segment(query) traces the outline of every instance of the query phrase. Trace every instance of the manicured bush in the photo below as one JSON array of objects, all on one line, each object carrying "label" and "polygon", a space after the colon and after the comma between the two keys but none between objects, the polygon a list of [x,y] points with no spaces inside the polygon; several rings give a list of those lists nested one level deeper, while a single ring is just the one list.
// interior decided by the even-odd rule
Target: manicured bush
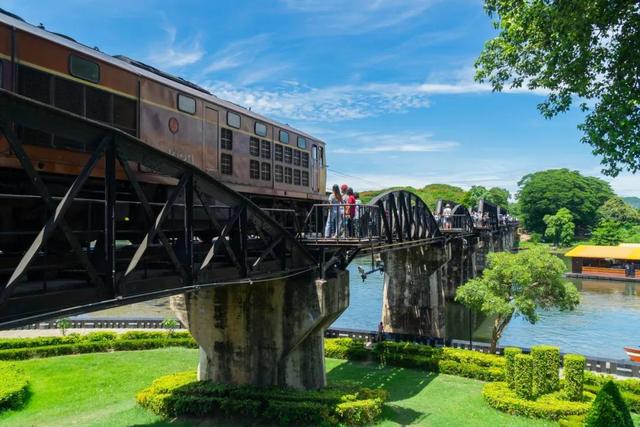
[{"label": "manicured bush", "polygon": [[[545,395],[535,400],[524,399],[519,397],[505,382],[496,382],[492,383],[487,383],[483,388],[482,394],[489,406],[501,411],[514,415],[518,415],[533,418],[541,418],[555,420],[575,415],[581,415],[586,413],[589,409],[593,395],[588,393],[584,394],[584,401],[578,402],[569,401],[564,399],[564,395],[560,392],[556,392]],[[525,355],[520,355],[516,357],[516,365],[519,359]]]},{"label": "manicured bush", "polygon": [[640,394],[639,390],[640,380],[635,379],[619,380],[609,375],[592,373],[593,372],[585,371],[585,384],[584,389],[595,394],[601,389],[603,385],[610,381],[612,381],[618,387],[627,406],[631,412],[640,413]]},{"label": "manicured bush", "polygon": [[398,342],[384,341],[376,344],[374,348],[374,352],[377,356],[380,363],[384,365],[403,367],[407,368],[418,369],[434,372],[438,372],[438,364],[442,354],[442,350],[434,347],[407,342]]},{"label": "manicured bush", "polygon": [[22,407],[27,401],[29,394],[29,385],[28,380],[23,371],[13,364],[0,363],[0,412],[9,409],[16,409]]},{"label": "manicured bush", "polygon": [[514,387],[515,395],[522,399],[533,399],[533,359],[531,355],[520,354],[515,356]]},{"label": "manicured bush", "polygon": [[608,427],[612,426],[623,427],[633,427],[633,422],[628,409],[616,385],[612,381],[608,381],[601,389],[596,396],[592,406],[585,418],[585,427]]},{"label": "manicured bush", "polygon": [[568,354],[564,356],[564,390],[566,395],[569,400],[576,401],[581,399],[584,391],[584,371],[586,364],[586,360],[584,356],[578,355]]},{"label": "manicured bush", "polygon": [[324,353],[326,357],[351,360],[366,360],[371,356],[372,352],[364,347],[365,344],[363,340],[357,340],[350,338],[338,338],[334,339],[325,339],[324,344]]},{"label": "manicured bush", "polygon": [[495,381],[504,381],[504,370],[500,368],[480,366],[472,363],[467,364],[461,363],[451,360],[440,360],[438,367],[440,373],[459,376],[492,382]]},{"label": "manicured bush", "polygon": [[138,404],[158,414],[165,416],[205,416],[248,417],[282,425],[322,425],[331,424],[361,425],[370,423],[381,415],[383,402],[387,397],[385,390],[371,389],[359,389],[345,385],[333,385],[321,390],[307,392],[280,388],[263,388],[252,386],[238,386],[195,381],[194,372],[187,372],[163,377],[153,382],[149,388],[142,391],[136,396]]},{"label": "manicured bush", "polygon": [[559,386],[560,351],[558,347],[546,346],[540,345],[531,348],[531,355],[533,359],[533,395],[540,396],[558,390]]},{"label": "manicured bush", "polygon": [[508,347],[504,349],[505,371],[505,380],[510,388],[514,389],[514,380],[515,360],[515,356],[522,353],[522,350],[519,348],[512,347]]},{"label": "manicured bush", "polygon": [[479,366],[500,368],[504,369],[505,363],[504,357],[493,354],[483,353],[476,351],[446,347],[443,351],[443,358],[446,360],[452,360],[464,364],[474,364]]},{"label": "manicured bush", "polygon": [[119,337],[116,332],[108,331],[98,331],[96,332],[92,332],[82,336],[82,340],[93,341],[112,341]]},{"label": "manicured bush", "polygon": [[8,349],[37,347],[75,343],[83,340],[83,336],[76,334],[70,334],[66,336],[43,337],[29,338],[10,338],[0,339],[0,350]]}]

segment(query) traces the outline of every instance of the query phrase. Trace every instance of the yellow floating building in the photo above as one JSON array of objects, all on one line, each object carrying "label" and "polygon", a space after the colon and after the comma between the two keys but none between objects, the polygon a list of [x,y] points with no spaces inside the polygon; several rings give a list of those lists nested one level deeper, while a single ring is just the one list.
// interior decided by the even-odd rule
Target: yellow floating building
[{"label": "yellow floating building", "polygon": [[579,245],[574,248],[565,254],[568,257],[572,258],[572,275],[594,276],[610,278],[627,278],[631,279],[635,278],[635,273],[636,267],[640,266],[640,245],[636,244],[622,244],[618,246]]}]

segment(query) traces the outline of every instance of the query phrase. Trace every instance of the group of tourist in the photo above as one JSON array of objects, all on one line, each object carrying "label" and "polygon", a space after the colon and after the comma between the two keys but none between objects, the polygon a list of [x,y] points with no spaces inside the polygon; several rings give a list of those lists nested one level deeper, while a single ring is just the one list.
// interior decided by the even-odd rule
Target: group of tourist
[{"label": "group of tourist", "polygon": [[339,186],[335,184],[329,197],[328,201],[331,206],[329,207],[324,234],[325,238],[348,237],[355,237],[360,235],[361,201],[359,197],[359,193],[354,192],[354,190],[346,184]]}]

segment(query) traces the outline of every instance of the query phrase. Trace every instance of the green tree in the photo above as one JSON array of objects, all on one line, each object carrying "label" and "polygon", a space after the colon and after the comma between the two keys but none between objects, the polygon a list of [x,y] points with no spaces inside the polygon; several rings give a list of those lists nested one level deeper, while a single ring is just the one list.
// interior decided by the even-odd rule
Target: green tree
[{"label": "green tree", "polygon": [[633,172],[640,170],[640,113],[638,91],[640,84],[640,57],[637,53],[640,36],[640,23],[637,0],[529,0],[485,0],[485,9],[494,22],[494,26],[499,32],[496,37],[488,41],[476,62],[476,79],[481,82],[488,82],[497,92],[507,88],[527,87],[531,90],[547,90],[548,98],[537,107],[546,118],[569,110],[574,100],[578,100],[581,110],[587,113],[585,120],[579,127],[583,132],[582,141],[592,145],[594,154],[603,156],[602,161],[608,174],[615,176],[625,167]]},{"label": "green tree", "polygon": [[619,244],[623,239],[623,230],[620,224],[617,222],[609,220],[604,220],[599,223],[597,228],[593,231],[591,240],[597,245],[605,245],[614,246]]},{"label": "green tree", "polygon": [[429,184],[422,188],[418,189],[411,187],[393,187],[380,190],[364,191],[360,193],[361,200],[365,204],[378,195],[391,190],[398,190],[403,189],[417,194],[427,205],[431,210],[435,209],[438,200],[448,200],[457,203],[462,203],[466,193],[462,188],[446,184]]},{"label": "green tree", "polygon": [[462,202],[466,206],[470,208],[476,207],[481,199],[483,199],[490,203],[506,208],[508,207],[510,194],[506,189],[495,187],[488,189],[483,186],[472,186],[466,193]]},{"label": "green tree", "polygon": [[624,427],[633,427],[634,424],[628,408],[617,387],[614,382],[610,380],[599,390],[593,403],[585,418],[585,427],[607,427],[611,426]]},{"label": "green tree", "polygon": [[617,222],[623,225],[635,225],[640,224],[640,212],[627,203],[621,198],[616,196],[611,198],[604,203],[597,211],[600,221],[612,221]]},{"label": "green tree", "polygon": [[575,229],[575,225],[573,222],[573,216],[569,210],[565,208],[560,208],[555,215],[545,215],[543,220],[546,225],[545,233],[545,237],[553,242],[557,246],[569,246],[574,239]]},{"label": "green tree", "polygon": [[491,351],[495,352],[496,346],[505,328],[513,316],[521,316],[534,325],[538,319],[537,310],[555,307],[561,310],[573,310],[579,302],[579,295],[574,285],[564,280],[565,265],[559,258],[548,253],[545,248],[536,247],[514,254],[503,252],[488,254],[488,266],[481,277],[472,279],[457,290],[455,300],[470,308],[494,318],[491,339]]},{"label": "green tree", "polygon": [[532,232],[543,233],[545,229],[544,216],[555,214],[560,208],[567,208],[572,212],[577,232],[584,232],[596,225],[597,221],[597,209],[607,200],[614,195],[609,184],[599,178],[582,176],[579,172],[566,169],[553,169],[537,172],[524,176],[519,183],[518,201],[520,212],[525,228]]}]

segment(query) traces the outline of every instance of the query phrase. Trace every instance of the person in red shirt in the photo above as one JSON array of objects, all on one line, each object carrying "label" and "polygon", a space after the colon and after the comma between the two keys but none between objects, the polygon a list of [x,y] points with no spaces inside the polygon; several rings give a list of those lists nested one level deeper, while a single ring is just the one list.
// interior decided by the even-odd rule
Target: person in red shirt
[{"label": "person in red shirt", "polygon": [[348,237],[354,237],[353,228],[353,221],[355,216],[356,204],[356,198],[354,192],[352,188],[348,188],[346,195],[347,195],[347,199],[345,207],[345,217],[347,225],[347,229]]}]

